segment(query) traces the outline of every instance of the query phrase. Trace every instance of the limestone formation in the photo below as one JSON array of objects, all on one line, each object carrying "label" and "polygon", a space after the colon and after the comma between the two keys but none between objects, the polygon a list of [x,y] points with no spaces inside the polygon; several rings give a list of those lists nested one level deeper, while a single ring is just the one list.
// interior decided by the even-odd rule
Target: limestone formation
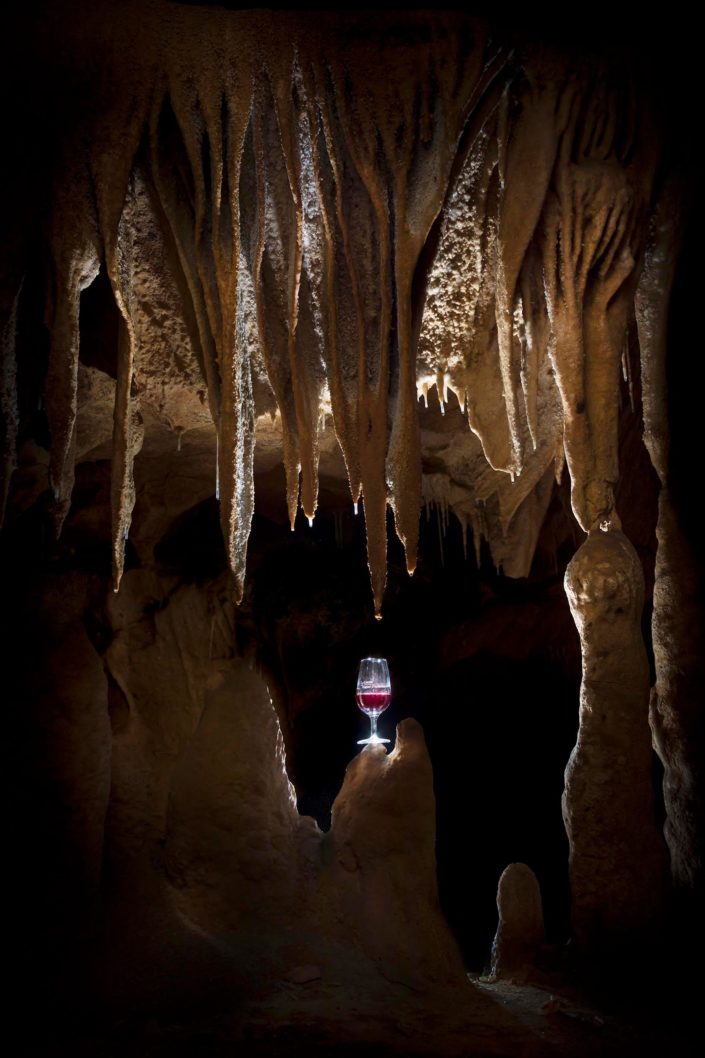
[{"label": "limestone formation", "polygon": [[663,843],[655,822],[651,771],[651,739],[648,723],[649,669],[640,626],[643,603],[643,576],[638,557],[626,537],[618,529],[591,533],[568,566],[565,579],[567,594],[580,637],[583,666],[578,740],[566,768],[563,812],[570,845],[570,869],[573,933],[579,945],[589,950],[631,945],[656,927],[664,912],[666,859]]},{"label": "limestone formation", "polygon": [[658,546],[654,598],[653,637],[658,679],[651,695],[651,721],[654,745],[664,764],[664,797],[667,808],[665,835],[668,843],[674,880],[683,894],[697,897],[702,888],[704,866],[701,833],[705,804],[701,767],[705,742],[702,689],[705,676],[703,669],[703,636],[701,623],[700,568],[681,529],[668,492],[664,486],[659,499]]},{"label": "limestone formation", "polygon": [[705,711],[703,707],[704,671],[700,567],[682,527],[669,485],[670,458],[667,374],[669,305],[683,221],[679,211],[678,188],[668,184],[659,202],[636,298],[644,393],[644,440],[661,485],[657,531],[658,544],[652,625],[656,678],[651,697],[651,722],[655,747],[664,765],[664,795],[667,817],[665,829],[674,880],[682,893],[692,895],[702,890],[704,869],[701,828],[705,813],[705,792],[702,786],[702,764],[705,751]]},{"label": "limestone formation", "polygon": [[[274,966],[281,969],[287,959],[316,965],[327,979],[337,979],[341,957],[368,960],[368,972],[419,989],[442,984],[458,987],[464,978],[458,949],[439,909],[435,865],[435,810],[430,763],[420,726],[410,719],[399,724],[395,749],[388,756],[383,746],[364,749],[349,765],[343,786],[334,803],[331,832],[323,834],[311,819],[299,817],[284,765],[281,737],[274,710],[262,680],[239,659],[219,662],[197,731],[173,774],[162,858],[176,906],[186,919],[213,935],[238,936],[238,943],[268,951]],[[287,976],[298,968],[295,961]]]},{"label": "limestone formation", "polygon": [[[186,584],[158,602],[164,584],[152,573],[128,570],[119,595],[109,594],[105,620],[111,629],[103,659],[107,677],[76,616],[82,597],[63,609],[66,631],[55,635],[56,651],[72,648],[76,668],[63,688],[69,716],[82,709],[81,720],[52,749],[69,768],[98,745],[100,756],[69,779],[82,785],[76,796],[91,808],[77,813],[91,908],[103,885],[108,939],[105,986],[123,997],[155,973],[168,975],[168,950],[183,950],[202,964],[209,938],[219,938],[218,974],[234,975],[240,989],[244,959],[262,982],[286,975],[300,966],[316,965],[328,981],[341,983],[344,966],[352,960],[363,979],[379,978],[416,989],[464,986],[464,973],[457,946],[439,908],[435,862],[435,805],[432,770],[421,727],[411,719],[399,724],[393,753],[373,746],[353,758],[334,804],[331,830],[323,834],[312,819],[300,816],[286,769],[280,725],[265,683],[248,662],[234,655],[234,611],[224,583],[212,583],[206,593]],[[56,630],[53,593],[46,600],[48,630]],[[80,736],[86,748],[73,745]]]},{"label": "limestone formation", "polygon": [[492,947],[491,974],[493,978],[524,979],[535,965],[537,956],[545,938],[543,912],[540,889],[535,874],[525,863],[514,863],[506,867],[499,880],[497,892],[497,907],[499,919]]},{"label": "limestone formation", "polygon": [[176,904],[188,919],[211,933],[237,932],[241,936],[274,933],[310,915],[310,897],[300,876],[298,861],[298,829],[314,822],[298,818],[294,791],[287,778],[281,733],[264,681],[240,659],[225,659],[210,667],[203,710],[193,736],[174,770],[165,818],[163,856],[168,880],[174,888]]},{"label": "limestone formation", "polygon": [[[195,9],[154,0],[124,7],[118,20],[108,4],[87,11],[80,38],[67,42],[66,64],[76,70],[99,65],[89,108],[77,115],[47,173],[54,184],[46,239],[54,269],[48,321],[52,338],[47,399],[58,526],[71,499],[77,413],[80,295],[103,263],[122,322],[116,357],[112,468],[114,582],[118,588],[135,503],[134,464],[153,408],[159,421],[182,428],[183,390],[198,389],[214,423],[221,522],[237,601],[242,595],[254,499],[255,419],[276,408],[279,415],[289,517],[293,524],[299,502],[310,520],[318,503],[319,421],[330,411],[355,503],[363,496],[374,603],[379,613],[385,584],[387,504],[391,505],[410,571],[415,569],[423,463],[432,457],[420,428],[417,394],[436,384],[442,409],[452,391],[463,408],[458,434],[476,434],[487,461],[444,463],[451,508],[476,537],[488,535],[497,565],[524,576],[548,497],[548,467],[570,468],[574,513],[585,530],[616,518],[613,490],[618,471],[619,373],[638,261],[643,252],[657,146],[627,69],[596,78],[591,61],[574,65],[534,47],[498,43],[482,23],[453,13],[371,16],[363,34],[355,17]],[[3,374],[4,432],[12,450],[17,409],[12,367]],[[169,350],[159,334],[168,318]],[[161,395],[152,383],[169,378]]]},{"label": "limestone formation", "polygon": [[[664,766],[665,831],[676,886],[695,892],[703,877],[703,634],[699,542],[685,532],[673,484],[668,416],[669,301],[686,221],[666,102],[655,99],[651,65],[517,28],[510,30],[460,11],[286,11],[158,0],[30,5],[15,24],[23,77],[5,87],[3,239],[0,249],[0,509],[12,693],[9,714],[20,790],[43,820],[34,875],[65,853],[55,908],[69,908],[57,948],[94,929],[83,969],[103,999],[189,992],[189,965],[207,993],[213,970],[228,995],[305,987],[350,996],[361,979],[369,1015],[378,990],[474,1004],[455,940],[440,909],[435,860],[436,807],[431,762],[420,723],[400,722],[393,752],[369,746],[349,763],[327,833],[296,810],[292,706],[279,700],[272,662],[310,664],[302,645],[323,617],[279,596],[277,572],[262,580],[289,623],[292,650],[257,624],[256,583],[266,545],[252,556],[251,525],[307,532],[313,564],[323,496],[335,499],[335,547],[359,538],[370,571],[363,602],[377,641],[361,619],[340,620],[351,652],[385,640],[374,619],[405,603],[399,582],[422,593],[435,566],[426,555],[414,582],[422,512],[437,517],[441,571],[451,515],[462,528],[468,595],[534,590],[535,552],[548,514],[564,527],[544,548],[554,585],[583,533],[564,580],[582,651],[579,734],[565,773],[564,818],[569,841],[573,939],[582,954],[643,943],[668,906],[667,856],[654,815],[652,740]],[[493,974],[524,974],[543,938],[540,893],[528,866],[512,863],[500,878]],[[638,554],[620,527],[642,514],[616,498],[632,471],[623,437],[641,435],[659,482],[639,481],[632,491],[660,487],[652,633],[655,687],[641,627],[645,569],[654,570],[651,521]],[[443,706],[433,652],[422,643],[408,700],[424,719]],[[468,614],[462,612],[450,632],[460,641]],[[510,620],[492,626],[521,639]]]}]

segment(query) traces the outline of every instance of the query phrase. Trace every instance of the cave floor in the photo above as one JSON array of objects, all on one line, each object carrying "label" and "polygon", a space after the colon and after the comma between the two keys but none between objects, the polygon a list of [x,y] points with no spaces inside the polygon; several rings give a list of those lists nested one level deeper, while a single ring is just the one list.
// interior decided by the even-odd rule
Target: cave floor
[{"label": "cave floor", "polygon": [[39,1029],[43,1039],[26,1039],[11,1052],[20,1058],[178,1058],[324,1058],[329,1055],[368,1058],[385,1055],[405,1055],[427,1058],[536,1058],[555,1055],[582,1058],[690,1058],[702,1053],[680,1011],[674,1011],[672,1005],[591,1003],[571,989],[512,982],[493,982],[470,973],[466,1004],[461,993],[420,997],[391,983],[387,994],[354,995],[320,979],[300,985],[285,981],[247,1005],[247,1014],[223,1014],[147,1017],[115,1019],[86,1033],[75,1028],[71,1034],[51,1035],[46,1025]]}]

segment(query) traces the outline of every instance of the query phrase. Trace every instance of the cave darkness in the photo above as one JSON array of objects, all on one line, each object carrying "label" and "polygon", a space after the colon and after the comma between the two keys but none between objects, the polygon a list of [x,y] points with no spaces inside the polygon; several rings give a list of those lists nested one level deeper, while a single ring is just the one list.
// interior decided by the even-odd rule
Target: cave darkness
[{"label": "cave darkness", "polygon": [[[401,42],[408,25],[433,25],[472,15],[489,26],[488,40],[506,44],[519,92],[525,90],[521,63],[511,49],[550,69],[550,62],[602,63],[622,71],[648,119],[643,161],[620,158],[648,187],[636,227],[639,268],[648,273],[649,240],[658,226],[657,205],[665,187],[678,206],[672,290],[660,310],[665,314],[666,425],[653,427],[633,290],[624,323],[618,384],[611,392],[619,478],[608,483],[623,533],[644,572],[645,601],[639,620],[649,684],[682,703],[687,725],[679,735],[655,734],[648,779],[644,874],[651,870],[650,835],[658,833],[656,854],[667,859],[661,835],[665,824],[673,877],[652,927],[640,925],[627,939],[597,932],[592,946],[569,870],[571,843],[561,804],[567,766],[580,731],[581,631],[565,586],[567,568],[596,523],[584,514],[590,509],[592,474],[600,477],[600,445],[613,426],[591,407],[594,465],[582,450],[557,467],[554,481],[543,466],[525,471],[542,497],[521,522],[501,533],[494,493],[486,503],[491,523],[483,532],[450,490],[444,499],[433,493],[431,482],[454,471],[448,461],[454,438],[470,436],[453,375],[443,408],[441,380],[418,401],[419,479],[424,481],[415,573],[408,575],[402,494],[406,494],[408,468],[391,447],[381,463],[382,500],[374,489],[371,455],[358,515],[347,478],[353,449],[335,409],[324,414],[314,525],[304,513],[306,480],[290,527],[291,505],[286,505],[291,478],[286,456],[285,418],[295,403],[303,465],[306,465],[305,402],[290,381],[277,391],[272,353],[265,370],[253,358],[250,383],[242,383],[243,407],[249,400],[260,446],[253,457],[254,502],[243,579],[236,562],[245,554],[222,530],[246,510],[247,487],[216,497],[216,459],[224,460],[222,429],[217,451],[213,426],[207,419],[212,396],[205,376],[209,342],[198,331],[198,294],[179,244],[179,223],[197,213],[197,182],[186,172],[193,163],[178,108],[161,111],[155,141],[163,152],[155,161],[147,120],[133,147],[136,169],[148,190],[136,192],[132,223],[141,228],[144,248],[154,239],[153,217],[170,232],[155,253],[183,304],[181,330],[165,322],[173,308],[158,288],[153,310],[130,324],[150,336],[163,326],[166,344],[190,341],[190,363],[182,349],[158,378],[159,347],[144,360],[128,385],[126,451],[134,444],[134,511],[124,517],[124,489],[118,504],[115,485],[121,424],[112,422],[112,400],[124,377],[126,292],[106,267],[105,232],[99,271],[75,291],[75,363],[78,371],[78,449],[66,497],[54,462],[62,378],[54,365],[68,325],[60,318],[63,247],[70,246],[71,210],[79,210],[80,192],[73,193],[74,172],[92,166],[92,146],[81,140],[82,114],[120,114],[126,79],[113,85],[110,72],[121,68],[126,12],[140,10],[140,4],[34,4],[6,14],[4,76],[5,126],[11,164],[3,170],[0,288],[3,332],[4,465],[10,471],[6,518],[0,539],[6,707],[3,737],[5,800],[11,807],[7,906],[11,908],[9,950],[15,967],[13,1000],[25,1019],[39,1007],[56,1025],[18,1032],[17,1054],[58,1056],[70,1053],[157,1058],[163,1054],[325,1055],[347,1043],[350,1054],[695,1054],[702,1033],[692,1009],[678,1021],[674,1011],[698,995],[698,980],[653,984],[666,965],[679,965],[696,950],[702,932],[702,819],[694,792],[689,847],[679,827],[681,776],[701,790],[704,715],[702,653],[705,560],[695,469],[700,466],[700,395],[705,384],[703,359],[697,354],[699,248],[702,223],[694,150],[695,47],[675,9],[655,25],[631,12],[607,12],[598,5],[585,25],[570,25],[551,10],[498,14],[479,6],[435,14],[419,7],[345,13],[349,34],[364,42],[366,33],[382,40],[397,17]],[[355,680],[361,656],[387,656],[394,688],[390,707],[379,721],[386,736],[407,718],[419,721],[433,772],[436,865],[440,913],[458,946],[464,970],[477,980],[541,987],[550,1003],[558,994],[571,1031],[553,1025],[549,1040],[534,1025],[530,1040],[511,1036],[505,1026],[487,1029],[488,1014],[467,1016],[486,1026],[475,1041],[471,1029],[433,1028],[428,1038],[408,1011],[441,1010],[442,1001],[426,998],[442,980],[443,959],[419,931],[419,970],[423,983],[394,980],[397,966],[407,966],[390,945],[393,974],[362,932],[350,942],[353,959],[368,959],[391,987],[390,1008],[399,1003],[399,1019],[349,1032],[359,1007],[349,1007],[351,988],[341,977],[328,995],[298,1020],[265,997],[270,978],[296,1008],[310,982],[281,967],[295,963],[295,971],[315,969],[327,984],[329,944],[346,946],[349,910],[315,912],[317,926],[295,924],[305,937],[293,956],[276,945],[291,927],[285,883],[277,881],[279,845],[271,884],[250,870],[248,857],[234,851],[232,863],[242,863],[245,879],[222,891],[241,895],[255,933],[262,932],[261,952],[248,927],[225,915],[220,929],[216,900],[218,886],[194,853],[190,863],[187,810],[182,807],[190,786],[162,778],[162,758],[185,775],[200,731],[197,709],[183,707],[171,732],[167,711],[150,713],[143,703],[150,672],[142,672],[133,687],[129,674],[130,652],[151,651],[174,621],[160,653],[139,655],[157,668],[171,651],[176,672],[181,637],[197,630],[204,669],[184,663],[182,678],[165,668],[164,695],[178,688],[180,678],[195,702],[201,680],[207,701],[214,685],[207,666],[234,673],[250,689],[243,691],[241,710],[259,702],[261,680],[271,694],[299,814],[315,818],[320,834],[322,880],[305,899],[333,908],[346,881],[324,881],[338,825],[333,805],[340,793],[339,819],[355,815],[373,832],[378,820],[383,844],[396,828],[404,835],[403,790],[379,816],[354,788],[360,734],[367,720],[356,710]],[[532,968],[502,975],[493,938],[498,927],[497,882],[508,864],[528,864],[542,892],[545,938]],[[408,284],[417,380],[435,356],[432,338],[424,337],[423,312],[446,320],[434,301],[433,263],[442,260],[452,216],[450,191],[428,232]],[[232,757],[255,787],[253,804],[276,803],[271,764],[262,765],[262,793],[255,761],[262,748],[275,745],[270,720],[254,705],[249,728],[243,719]],[[414,880],[415,856],[392,836],[388,853],[379,853],[392,878],[406,879],[400,921],[407,924],[418,902],[419,921],[426,921],[426,882]],[[169,931],[150,871],[168,884],[181,918],[200,938],[216,937],[212,951],[164,940]],[[689,585],[680,621],[658,623],[659,547],[671,563],[662,573]],[[401,315],[389,323],[389,422],[402,404],[404,355]],[[211,8],[247,18],[251,5],[152,2],[141,6],[166,26],[179,8],[206,25]],[[209,238],[227,248],[194,267],[208,299],[209,281],[224,299],[221,269],[230,243],[207,226],[195,240],[193,261]],[[265,248],[260,282],[268,290],[259,319],[263,334],[281,308],[272,292],[279,281],[275,253]],[[247,166],[257,175],[256,132],[243,133],[242,202],[256,199]],[[300,332],[312,338],[316,301],[304,254]],[[320,186],[327,182],[357,204],[362,183],[353,183],[344,162],[336,171],[333,158]],[[130,937],[123,951],[114,941],[135,909],[134,934],[153,920],[157,939],[142,948]],[[527,568],[506,576],[525,526],[536,530]],[[486,452],[496,452],[492,418],[480,409],[474,429]],[[584,1009],[615,1013],[608,1038],[595,1036]],[[668,435],[665,482],[644,434]],[[130,441],[130,399],[142,395],[139,429],[144,428],[144,446]],[[670,552],[662,543],[671,527],[658,502],[668,492],[679,534]],[[119,594],[111,591],[116,572],[116,533],[125,535],[123,583]],[[99,50],[115,31],[115,52],[102,85]],[[363,874],[361,903],[367,909],[377,898],[377,876]],[[354,828],[343,844],[361,861],[371,855]],[[384,181],[395,183],[380,137],[374,155]],[[205,187],[217,167],[208,155],[209,133],[201,134]],[[461,150],[448,166],[447,184],[463,183]],[[408,779],[408,814],[414,815],[423,780]],[[349,207],[360,230],[384,243],[364,214]],[[164,967],[171,960],[194,963],[172,981]],[[528,264],[535,270],[540,236],[533,234],[526,250]],[[95,26],[104,14],[108,32],[93,56]],[[343,333],[348,287],[335,287]],[[475,366],[497,348],[496,329],[475,359]],[[296,352],[306,386],[315,378],[308,360]],[[365,323],[374,334],[385,309],[371,309]],[[217,327],[213,327],[215,360],[224,379]],[[71,55],[90,54],[84,69],[71,69]],[[266,339],[274,350],[283,339],[273,323]],[[403,299],[390,265],[392,305]],[[249,253],[245,208],[240,204],[244,252]],[[111,202],[108,194],[96,207],[100,226]],[[225,805],[231,789],[213,764]],[[557,416],[558,403],[539,405],[542,417]],[[226,848],[238,821],[219,831]],[[265,171],[273,188],[285,166]],[[100,198],[98,168],[92,170],[92,193]],[[262,887],[261,908],[245,886]],[[386,583],[375,556],[386,551]],[[346,100],[354,98],[354,73],[345,85]],[[305,930],[320,929],[323,946],[311,940]],[[164,404],[150,411],[160,384]],[[507,111],[519,128],[520,104]],[[423,880],[428,864],[420,853],[418,872]],[[143,962],[146,987],[133,968]],[[185,1029],[173,1010],[183,1004]],[[396,999],[396,986],[414,995]],[[273,131],[263,122],[263,144]],[[193,44],[194,65],[203,42]],[[390,240],[402,237],[392,223]],[[367,383],[378,368],[367,365]]]}]

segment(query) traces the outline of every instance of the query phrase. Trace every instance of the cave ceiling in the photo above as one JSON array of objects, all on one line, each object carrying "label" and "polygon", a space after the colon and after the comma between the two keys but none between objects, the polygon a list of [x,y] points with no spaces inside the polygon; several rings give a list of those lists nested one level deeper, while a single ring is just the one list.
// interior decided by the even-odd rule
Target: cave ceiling
[{"label": "cave ceiling", "polygon": [[[573,513],[583,531],[618,525],[619,415],[638,366],[637,323],[644,357],[654,345],[658,301],[668,283],[660,239],[674,240],[672,226],[658,224],[664,188],[662,132],[643,80],[629,62],[554,48],[533,38],[497,33],[485,22],[456,12],[296,13],[205,8],[156,1],[86,6],[80,19],[61,20],[62,5],[45,5],[27,32],[27,71],[17,74],[26,105],[15,120],[16,183],[28,177],[33,209],[7,211],[2,291],[4,488],[27,441],[15,341],[23,277],[33,257],[43,262],[48,353],[42,400],[50,438],[41,470],[53,491],[53,519],[58,532],[70,507],[76,465],[110,458],[113,580],[119,587],[127,537],[153,547],[160,508],[170,517],[218,491],[221,524],[236,599],[242,596],[256,479],[283,461],[288,518],[316,515],[320,478],[349,482],[349,503],[363,503],[372,591],[379,612],[385,586],[388,506],[413,571],[423,502],[454,513],[476,544],[487,538],[495,563],[512,576],[526,576],[554,483],[568,467]],[[92,284],[104,282],[115,311],[117,338],[98,359],[85,356],[84,311]],[[131,525],[142,481],[151,494],[152,521]],[[43,122],[42,152],[27,154],[29,120]],[[46,93],[31,92],[31,71],[39,68]]]}]

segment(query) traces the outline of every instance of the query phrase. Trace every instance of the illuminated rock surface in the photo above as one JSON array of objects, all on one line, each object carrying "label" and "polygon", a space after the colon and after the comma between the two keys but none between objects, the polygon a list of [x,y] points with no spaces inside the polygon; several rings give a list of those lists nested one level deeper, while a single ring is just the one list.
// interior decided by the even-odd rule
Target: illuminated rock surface
[{"label": "illuminated rock surface", "polygon": [[535,964],[537,955],[545,937],[541,894],[536,876],[526,864],[516,863],[508,866],[500,877],[497,893],[497,907],[499,920],[492,948],[491,974],[494,979],[505,978],[522,981]]},{"label": "illuminated rock surface", "polygon": [[[503,27],[457,12],[285,12],[159,1],[37,4],[12,17],[2,64],[5,109],[0,262],[0,493],[8,687],[7,783],[13,807],[9,881],[19,994],[46,996],[47,1018],[28,1008],[27,1024],[63,1024],[56,1053],[196,1053],[199,1018],[215,1053],[324,1053],[339,1044],[423,1054],[628,1054],[633,1034],[601,1016],[505,983],[468,982],[463,967],[486,959],[491,933],[462,887],[470,876],[489,906],[502,864],[494,976],[521,971],[543,935],[537,877],[558,947],[567,941],[569,853],[572,951],[642,957],[677,896],[689,926],[673,944],[691,945],[703,878],[702,546],[683,455],[697,455],[700,376],[689,333],[680,357],[673,352],[689,250],[687,149],[697,139],[654,85],[669,82],[660,45],[617,44],[596,17],[571,36]],[[362,651],[389,649],[395,677],[396,747],[354,756],[354,667]],[[565,772],[565,834],[542,860],[530,810],[538,787],[560,825],[560,777],[574,737],[577,647],[560,579],[575,549],[564,582],[579,634],[583,669],[578,740]],[[635,1037],[634,1054],[682,1052],[656,1028]],[[644,574],[653,602],[651,637],[643,635]],[[663,805],[655,794],[652,742],[663,766]],[[290,776],[325,828],[298,811]]]},{"label": "illuminated rock surface", "polygon": [[634,944],[652,929],[657,936],[658,920],[664,909],[666,855],[654,818],[651,772],[651,738],[648,723],[649,681],[648,662],[641,632],[643,601],[643,575],[634,548],[619,530],[592,533],[576,554],[566,570],[566,591],[581,639],[583,663],[578,740],[567,766],[563,809],[570,845],[570,866],[573,928],[577,942],[585,947],[609,948],[611,944]]},{"label": "illuminated rock surface", "polygon": [[[77,116],[52,167],[53,194],[48,237],[53,263],[47,413],[52,438],[51,473],[59,524],[69,506],[76,453],[80,298],[103,262],[120,319],[114,370],[112,521],[115,585],[119,585],[134,506],[134,459],[144,444],[147,459],[159,424],[182,437],[209,417],[215,425],[222,527],[237,599],[242,593],[254,498],[255,416],[278,409],[289,515],[316,513],[321,415],[331,414],[354,500],[364,497],[370,571],[377,610],[382,604],[386,559],[385,509],[390,502],[410,570],[415,568],[423,461],[432,455],[443,500],[478,537],[489,536],[496,563],[525,576],[550,493],[548,468],[570,467],[574,513],[585,530],[614,517],[619,374],[637,261],[643,251],[658,142],[634,100],[627,72],[589,91],[594,71],[527,46],[517,52],[492,40],[485,25],[458,15],[375,16],[364,33],[351,31],[347,18],[196,9],[154,2],[114,12],[110,3],[87,10],[80,37],[67,39],[61,72],[71,93],[71,69],[102,67],[88,108]],[[455,428],[468,455],[438,450],[420,432],[416,399],[435,384],[443,406],[455,393],[464,411]],[[6,436],[15,436],[12,372],[5,374]],[[4,334],[9,344],[13,332],[11,300]],[[370,74],[384,64],[387,78]]]}]

